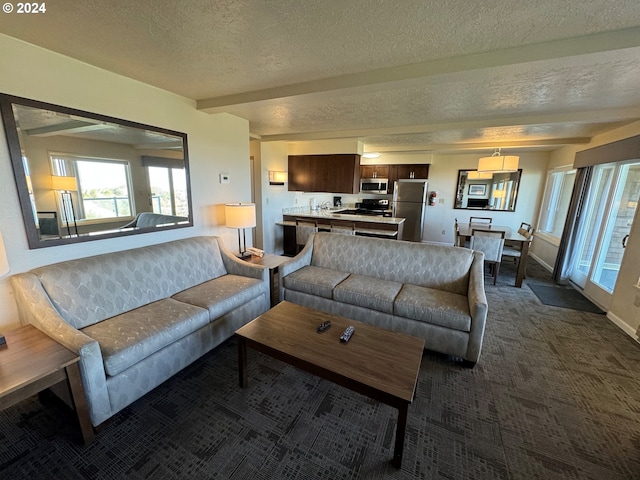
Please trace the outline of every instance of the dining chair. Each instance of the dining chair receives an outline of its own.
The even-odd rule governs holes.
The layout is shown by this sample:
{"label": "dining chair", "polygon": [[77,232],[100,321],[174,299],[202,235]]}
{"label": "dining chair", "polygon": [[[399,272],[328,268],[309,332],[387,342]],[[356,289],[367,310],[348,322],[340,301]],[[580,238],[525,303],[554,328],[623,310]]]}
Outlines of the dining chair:
{"label": "dining chair", "polygon": [[331,223],[330,226],[330,232],[333,233],[341,234],[346,235],[355,235],[355,223],[351,223],[350,225],[339,225]]}
{"label": "dining chair", "polygon": [[462,242],[460,234],[460,230],[458,220],[459,219],[455,218],[454,225],[454,246],[458,247],[462,247],[469,248],[470,244],[469,240],[465,237],[465,239],[464,243]]}
{"label": "dining chair", "polygon": [[[522,242],[510,242],[509,244],[505,244],[503,248],[502,256],[505,258],[512,259],[516,263],[520,261],[522,253]],[[524,237],[530,240],[533,236],[535,229],[532,228],[530,231],[524,230],[523,232],[519,229],[518,233]],[[526,269],[525,271],[525,279],[526,277]]]}
{"label": "dining chair", "polygon": [[505,231],[494,230],[472,229],[472,233],[470,247],[471,249],[483,252],[485,257],[484,260],[485,265],[489,264],[492,271],[492,275],[494,280],[494,285],[496,284],[502,259],[502,254],[504,245]]}
{"label": "dining chair", "polygon": [[477,217],[471,216],[469,222],[470,224],[474,223],[479,224],[477,223],[482,223],[491,224],[492,222],[492,218],[490,217]]}
{"label": "dining chair", "polygon": [[296,242],[297,252],[301,251],[306,244],[310,236],[314,233],[318,232],[317,220],[303,219],[296,219]]}
{"label": "dining chair", "polygon": [[522,222],[518,230],[518,233],[522,235],[525,235],[526,232],[530,232],[533,230],[532,225],[525,222]]}

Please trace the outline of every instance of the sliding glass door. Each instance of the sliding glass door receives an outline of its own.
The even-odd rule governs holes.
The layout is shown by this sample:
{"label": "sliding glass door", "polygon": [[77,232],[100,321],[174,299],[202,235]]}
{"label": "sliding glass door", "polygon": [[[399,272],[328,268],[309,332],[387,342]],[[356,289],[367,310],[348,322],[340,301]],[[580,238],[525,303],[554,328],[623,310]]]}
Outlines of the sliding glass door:
{"label": "sliding glass door", "polygon": [[599,165],[595,167],[592,181],[581,217],[577,244],[572,259],[571,280],[584,289],[584,293],[602,307],[608,309],[624,253],[625,241],[629,233],[640,194],[640,162],[634,161],[625,163]]}

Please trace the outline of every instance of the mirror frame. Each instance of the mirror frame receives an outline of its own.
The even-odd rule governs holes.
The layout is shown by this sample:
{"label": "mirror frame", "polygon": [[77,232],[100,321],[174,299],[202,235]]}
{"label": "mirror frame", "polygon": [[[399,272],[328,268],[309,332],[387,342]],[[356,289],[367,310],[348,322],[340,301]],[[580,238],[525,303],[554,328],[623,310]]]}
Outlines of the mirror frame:
{"label": "mirror frame", "polygon": [[515,197],[512,209],[501,209],[487,208],[465,207],[460,207],[456,206],[457,202],[458,193],[460,190],[460,183],[461,177],[464,172],[474,172],[478,170],[474,169],[462,169],[458,170],[458,175],[454,197],[454,209],[463,210],[483,211],[502,212],[515,212],[516,210],[523,170],[521,168],[517,170],[518,175],[517,184],[515,191]]}
{"label": "mirror frame", "polygon": [[[193,227],[193,208],[191,196],[189,163],[188,156],[187,134],[175,131],[108,116],[16,96],[0,93],[0,109],[20,204],[29,247],[31,249],[78,243],[139,234],[163,231],[180,228]],[[124,230],[107,230],[102,233],[98,232],[94,233],[42,240],[37,230],[25,172],[23,165],[21,143],[13,111],[13,104],[29,107],[44,109],[70,115],[79,116],[136,129],[145,130],[178,137],[182,139],[188,209],[188,221],[169,225],[145,227],[136,227]]]}

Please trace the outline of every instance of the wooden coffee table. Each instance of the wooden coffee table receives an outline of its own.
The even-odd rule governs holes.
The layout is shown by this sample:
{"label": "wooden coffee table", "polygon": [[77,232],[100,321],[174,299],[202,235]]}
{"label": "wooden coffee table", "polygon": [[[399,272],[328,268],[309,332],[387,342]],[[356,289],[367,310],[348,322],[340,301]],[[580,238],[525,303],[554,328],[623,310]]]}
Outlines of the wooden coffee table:
{"label": "wooden coffee table", "polygon": [[[258,351],[398,409],[398,418],[393,463],[397,468],[401,467],[408,408],[414,397],[424,345],[424,340],[322,312],[285,301],[236,331],[238,342],[239,378],[241,387],[248,386],[247,359],[247,346]],[[348,325],[355,326],[355,332],[348,343],[343,343],[338,340]],[[327,320],[333,323],[329,329],[321,333],[316,333],[316,326]]]}

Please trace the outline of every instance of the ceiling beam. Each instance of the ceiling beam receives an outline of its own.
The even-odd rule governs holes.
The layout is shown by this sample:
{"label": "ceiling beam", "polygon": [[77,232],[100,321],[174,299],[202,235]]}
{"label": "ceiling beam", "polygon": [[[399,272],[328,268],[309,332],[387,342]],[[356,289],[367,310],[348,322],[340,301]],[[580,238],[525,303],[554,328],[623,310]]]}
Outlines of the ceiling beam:
{"label": "ceiling beam", "polygon": [[546,114],[506,116],[465,120],[454,122],[415,125],[343,130],[312,132],[302,132],[287,134],[261,135],[261,141],[282,141],[315,140],[337,138],[347,138],[398,135],[421,134],[444,131],[468,130],[507,127],[521,127],[554,124],[562,125],[571,124],[598,124],[614,122],[634,121],[640,117],[640,107],[631,107],[627,108],[587,111],[563,112]]}
{"label": "ceiling beam", "polygon": [[604,52],[640,46],[640,26],[625,29],[533,44],[455,57],[441,59],[401,66],[386,68],[269,88],[197,100],[197,109],[213,113],[223,112],[225,107],[305,95],[317,94],[344,89],[380,86],[386,83],[429,78],[441,75],[490,68]]}

